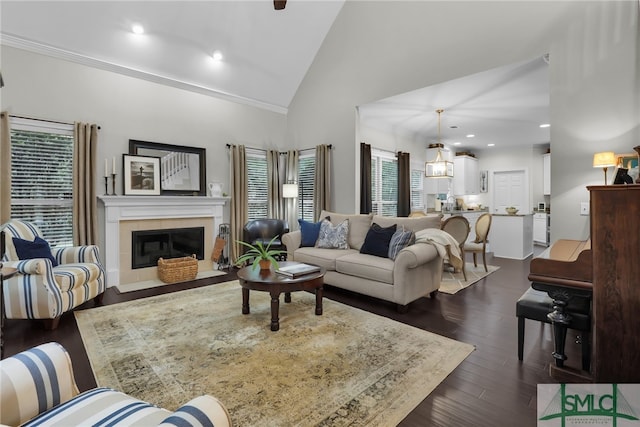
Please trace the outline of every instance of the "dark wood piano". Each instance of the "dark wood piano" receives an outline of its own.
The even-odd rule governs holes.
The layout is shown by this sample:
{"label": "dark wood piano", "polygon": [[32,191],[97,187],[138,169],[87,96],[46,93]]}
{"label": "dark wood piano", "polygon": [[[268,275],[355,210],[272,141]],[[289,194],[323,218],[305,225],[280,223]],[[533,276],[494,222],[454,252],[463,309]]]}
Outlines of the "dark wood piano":
{"label": "dark wood piano", "polygon": [[[534,289],[547,292],[552,299],[554,310],[549,314],[554,330],[554,348],[553,357],[556,365],[550,367],[550,375],[559,380],[569,380],[573,382],[590,381],[590,374],[563,367],[567,357],[564,353],[567,331],[572,325],[573,316],[570,307],[570,302],[580,299],[580,305],[589,308],[593,290],[592,280],[593,274],[591,244],[590,240],[581,241],[577,240],[558,240],[540,255],[532,259],[530,266],[530,273],[528,277]],[[582,336],[582,340],[590,340],[590,336]]]}
{"label": "dark wood piano", "polygon": [[[541,256],[531,260],[529,277],[534,288],[548,292],[554,300],[559,302],[557,311],[558,325],[554,324],[554,341],[556,328],[562,326],[563,302],[575,297],[592,297],[592,343],[591,372],[582,378],[578,375],[572,377],[562,365],[562,360],[555,357],[556,363],[549,369],[552,376],[562,382],[576,382],[582,380],[600,383],[640,383],[640,184],[625,185],[589,186],[590,198],[590,241],[558,240]],[[558,352],[558,340],[555,345]]]}

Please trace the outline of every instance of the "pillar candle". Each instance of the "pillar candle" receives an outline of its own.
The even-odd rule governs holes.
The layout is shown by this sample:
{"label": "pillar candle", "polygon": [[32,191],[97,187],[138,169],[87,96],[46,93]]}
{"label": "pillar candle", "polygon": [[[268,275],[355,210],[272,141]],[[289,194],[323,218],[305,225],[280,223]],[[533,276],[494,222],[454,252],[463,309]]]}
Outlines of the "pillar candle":
{"label": "pillar candle", "polygon": [[116,174],[116,157],[113,157],[112,162],[112,173],[115,174]]}
{"label": "pillar candle", "polygon": [[108,161],[105,157],[105,175],[103,176],[108,177]]}

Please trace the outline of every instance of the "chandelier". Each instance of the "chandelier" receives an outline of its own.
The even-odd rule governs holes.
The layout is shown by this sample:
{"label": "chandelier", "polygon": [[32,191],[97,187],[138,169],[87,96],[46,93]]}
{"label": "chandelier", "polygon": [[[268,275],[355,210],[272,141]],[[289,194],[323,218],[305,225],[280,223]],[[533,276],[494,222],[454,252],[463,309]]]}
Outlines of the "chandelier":
{"label": "chandelier", "polygon": [[428,178],[453,178],[453,163],[442,159],[441,149],[444,145],[440,143],[441,137],[441,132],[440,128],[441,124],[441,113],[445,110],[439,109],[435,111],[438,115],[438,141],[437,145],[438,149],[436,159],[432,161],[427,161],[425,164],[425,176]]}

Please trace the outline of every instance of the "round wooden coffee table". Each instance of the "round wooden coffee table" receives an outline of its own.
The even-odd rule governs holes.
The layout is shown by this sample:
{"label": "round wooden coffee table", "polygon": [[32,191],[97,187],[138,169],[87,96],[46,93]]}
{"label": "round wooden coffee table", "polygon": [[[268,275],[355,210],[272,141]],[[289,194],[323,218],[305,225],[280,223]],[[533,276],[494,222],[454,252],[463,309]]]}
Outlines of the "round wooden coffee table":
{"label": "round wooden coffee table", "polygon": [[[279,331],[279,298],[281,293],[285,293],[285,303],[291,302],[291,292],[298,291],[307,291],[314,292],[316,297],[316,302],[315,315],[322,315],[323,281],[325,269],[321,268],[319,272],[316,272],[295,278],[291,278],[277,273],[273,270],[262,270],[249,266],[239,270],[237,274],[242,290],[242,314],[250,314],[249,299],[249,290],[269,292],[271,297],[271,331]],[[282,261],[278,263],[282,266],[295,263]]]}

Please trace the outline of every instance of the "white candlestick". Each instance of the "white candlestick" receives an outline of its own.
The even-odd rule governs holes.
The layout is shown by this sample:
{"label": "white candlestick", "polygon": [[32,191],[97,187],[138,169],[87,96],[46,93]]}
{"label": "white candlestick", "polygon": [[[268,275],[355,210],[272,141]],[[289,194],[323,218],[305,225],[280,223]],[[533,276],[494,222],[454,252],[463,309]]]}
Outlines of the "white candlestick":
{"label": "white candlestick", "polygon": [[115,174],[116,174],[116,157],[113,157],[112,166],[112,173]]}
{"label": "white candlestick", "polygon": [[108,177],[108,161],[105,157],[105,175],[103,176]]}

